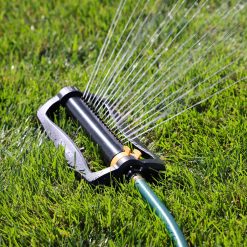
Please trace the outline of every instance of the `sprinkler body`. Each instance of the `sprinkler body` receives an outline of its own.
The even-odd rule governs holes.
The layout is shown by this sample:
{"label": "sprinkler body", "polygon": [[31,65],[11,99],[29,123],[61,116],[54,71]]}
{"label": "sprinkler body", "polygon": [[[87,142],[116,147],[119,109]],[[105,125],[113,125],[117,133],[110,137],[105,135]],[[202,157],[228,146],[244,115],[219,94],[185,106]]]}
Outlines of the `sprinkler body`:
{"label": "sprinkler body", "polygon": [[[158,172],[165,169],[163,162],[146,148],[137,140],[131,140],[131,143],[134,148],[133,152],[129,147],[123,145],[109,130],[90,108],[81,97],[84,94],[74,87],[64,87],[58,94],[43,105],[38,111],[37,115],[45,130],[48,135],[54,142],[56,146],[60,145],[64,146],[66,158],[71,168],[75,169],[76,172],[87,181],[92,184],[110,184],[112,179],[113,178],[120,179],[124,177],[130,178],[133,174],[138,173],[149,179],[157,175]],[[52,121],[54,113],[60,106],[66,107],[66,109],[73,118],[77,120],[82,127],[96,144],[99,146],[106,164],[108,164],[108,167],[100,171],[92,172],[89,168],[88,164],[80,150],[69,136],[58,126]],[[112,112],[110,107],[106,103],[105,108],[113,116],[117,113]],[[139,160],[140,152],[143,158]]]}
{"label": "sprinkler body", "polygon": [[[168,210],[155,194],[145,181],[143,177],[149,180],[156,176],[158,172],[165,169],[163,162],[157,156],[152,153],[136,139],[128,140],[134,150],[131,150],[128,146],[124,146],[110,131],[98,117],[82,97],[84,94],[74,87],[65,87],[55,96],[46,102],[38,111],[37,115],[46,132],[56,146],[62,145],[65,150],[65,155],[69,165],[73,169],[83,178],[92,185],[103,184],[107,185],[111,183],[112,178],[121,179],[125,177],[128,179],[133,179],[136,187],[147,202],[157,215],[163,222],[173,242],[176,246],[183,247],[187,246],[185,239],[177,224]],[[86,160],[80,150],[69,136],[58,126],[52,121],[55,111],[61,106],[65,107],[68,112],[73,118],[77,120],[82,127],[96,144],[98,145],[102,153],[105,163],[110,166],[100,171],[94,172],[91,171]],[[114,112],[104,99],[100,99],[105,109],[113,119],[121,117],[118,113]],[[124,134],[124,130],[118,125],[119,130]]]}

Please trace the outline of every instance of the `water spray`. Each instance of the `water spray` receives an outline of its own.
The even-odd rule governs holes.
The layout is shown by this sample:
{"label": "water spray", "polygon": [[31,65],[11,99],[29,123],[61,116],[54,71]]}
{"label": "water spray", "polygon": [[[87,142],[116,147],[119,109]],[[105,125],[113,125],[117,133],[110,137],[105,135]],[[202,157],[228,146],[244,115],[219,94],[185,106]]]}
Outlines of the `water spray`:
{"label": "water spray", "polygon": [[[74,87],[65,87],[55,96],[49,100],[39,109],[37,114],[39,119],[47,134],[57,147],[61,145],[64,147],[66,159],[70,168],[71,168],[82,178],[92,185],[109,185],[116,180],[123,181],[124,178],[134,182],[135,186],[145,200],[164,224],[168,232],[170,237],[175,245],[181,247],[187,246],[186,241],[174,218],[161,200],[155,194],[146,181],[150,181],[159,175],[159,172],[165,170],[164,162],[149,150],[136,138],[128,140],[129,145],[125,146],[107,127],[84,97],[82,92]],[[52,119],[56,110],[62,105],[72,117],[76,120],[89,136],[99,147],[102,153],[104,161],[108,166],[102,170],[94,172],[90,170],[88,163],[80,150],[74,142]],[[117,112],[113,111],[110,105],[103,99],[96,99],[100,101],[104,109],[113,119],[121,117]],[[118,125],[119,131],[123,133],[122,126]]]}

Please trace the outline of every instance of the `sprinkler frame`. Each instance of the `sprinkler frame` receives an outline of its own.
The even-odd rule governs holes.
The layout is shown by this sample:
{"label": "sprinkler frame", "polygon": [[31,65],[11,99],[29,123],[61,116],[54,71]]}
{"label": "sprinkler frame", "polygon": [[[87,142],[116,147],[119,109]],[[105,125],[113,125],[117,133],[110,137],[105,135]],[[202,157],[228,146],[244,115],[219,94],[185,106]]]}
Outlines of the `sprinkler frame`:
{"label": "sprinkler frame", "polygon": [[[128,140],[134,148],[133,151],[128,147],[121,144],[121,143],[110,131],[81,98],[83,93],[74,87],[64,87],[57,95],[46,102],[43,106],[39,108],[37,115],[41,123],[49,137],[54,142],[56,146],[61,145],[65,148],[65,155],[69,165],[73,169],[88,182],[92,184],[110,184],[113,177],[114,178],[120,179],[124,177],[131,178],[134,174],[138,173],[148,179],[155,177],[160,170],[166,170],[163,162],[136,139]],[[58,126],[51,120],[54,113],[60,106],[64,106],[69,113],[77,120],[94,142],[98,144],[102,152],[105,163],[111,166],[96,172],[91,171],[86,160],[80,150],[69,136]],[[118,113],[111,111],[110,105],[103,103],[106,109],[112,117],[116,117]],[[145,159],[139,159],[141,155]]]}

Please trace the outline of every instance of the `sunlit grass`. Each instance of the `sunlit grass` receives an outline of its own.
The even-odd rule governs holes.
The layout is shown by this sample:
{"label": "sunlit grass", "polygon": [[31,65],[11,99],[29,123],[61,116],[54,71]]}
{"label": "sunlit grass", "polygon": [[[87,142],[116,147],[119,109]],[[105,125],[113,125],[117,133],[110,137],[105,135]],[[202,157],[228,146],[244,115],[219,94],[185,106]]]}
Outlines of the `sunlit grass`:
{"label": "sunlit grass", "polygon": [[[71,1],[66,3],[49,1],[2,1],[0,3],[0,245],[13,246],[45,245],[96,246],[163,246],[171,244],[167,234],[160,220],[151,212],[131,183],[121,183],[117,188],[100,186],[94,189],[84,181],[76,180],[74,174],[67,166],[62,148],[56,149],[53,144],[44,134],[36,117],[37,108],[55,94],[64,86],[74,85],[83,90],[103,42],[117,5],[111,1]],[[228,90],[160,127],[147,136],[155,151],[166,162],[167,170],[152,187],[171,211],[191,246],[247,246],[246,234],[247,224],[247,165],[246,154],[247,132],[247,91],[246,80]],[[88,140],[77,136],[77,140],[95,153],[87,153],[88,157],[97,161],[96,147],[91,144],[87,144]],[[246,37],[242,34],[237,37],[236,54],[247,54],[238,45],[246,43]],[[245,60],[238,67],[241,71],[238,76],[246,76],[246,65]],[[244,26],[246,13],[242,12],[241,31]],[[218,47],[217,54],[224,56],[222,48]],[[191,78],[195,76],[196,71],[192,71]],[[203,64],[197,69],[203,71]],[[218,63],[216,59],[208,62]]]}

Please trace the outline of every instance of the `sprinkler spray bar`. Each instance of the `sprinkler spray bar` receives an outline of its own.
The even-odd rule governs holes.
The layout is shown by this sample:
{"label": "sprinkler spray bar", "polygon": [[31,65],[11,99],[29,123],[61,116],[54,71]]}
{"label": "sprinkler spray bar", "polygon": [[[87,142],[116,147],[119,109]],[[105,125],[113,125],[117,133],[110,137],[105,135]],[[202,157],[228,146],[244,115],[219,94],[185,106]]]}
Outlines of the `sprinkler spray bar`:
{"label": "sprinkler spray bar", "polygon": [[[47,102],[39,109],[37,114],[40,121],[49,137],[53,140],[56,146],[60,145],[64,146],[66,158],[70,167],[75,170],[77,174],[91,184],[95,185],[100,184],[110,184],[113,178],[117,179],[121,179],[125,177],[128,179],[133,179],[137,188],[143,197],[152,208],[157,215],[164,223],[169,234],[176,246],[187,246],[185,239],[182,233],[174,219],[166,207],[158,198],[147,184],[144,179],[150,180],[154,177],[158,175],[158,172],[165,169],[163,162],[153,154],[136,139],[128,140],[133,150],[129,147],[122,144],[111,132],[98,117],[90,107],[83,99],[83,93],[74,87],[65,87],[54,97]],[[63,105],[73,118],[77,120],[90,137],[99,147],[102,153],[105,163],[110,166],[98,172],[92,172],[89,167],[88,164],[80,150],[68,135],[58,126],[52,120],[55,111]],[[118,113],[114,112],[108,104],[101,98],[104,109],[114,118],[119,117]],[[121,133],[121,126],[118,127]]]}

